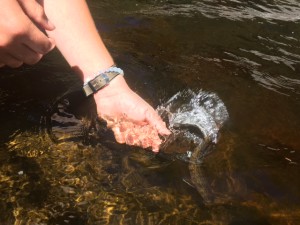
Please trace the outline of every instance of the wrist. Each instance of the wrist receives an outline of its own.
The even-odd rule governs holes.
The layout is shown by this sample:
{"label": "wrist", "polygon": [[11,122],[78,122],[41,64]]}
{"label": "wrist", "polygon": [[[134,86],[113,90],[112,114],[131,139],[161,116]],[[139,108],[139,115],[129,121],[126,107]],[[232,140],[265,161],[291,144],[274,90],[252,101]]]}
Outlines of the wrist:
{"label": "wrist", "polygon": [[95,76],[99,74],[99,72],[104,71],[105,71],[111,67],[111,66],[115,65],[113,61],[110,61],[104,64],[98,65],[89,65],[88,68],[82,68],[82,79],[84,84],[91,80],[95,78]]}
{"label": "wrist", "polygon": [[121,92],[125,92],[126,90],[130,90],[130,89],[127,84],[125,80],[124,76],[118,76],[112,80],[109,85],[108,85],[100,90],[96,93],[95,92],[94,96],[96,99],[109,97],[120,94]]}
{"label": "wrist", "polygon": [[92,76],[91,80],[89,80],[87,79],[83,86],[83,90],[86,96],[89,96],[96,93],[110,84],[112,80],[119,76],[119,75],[123,76],[124,74],[123,70],[113,65],[104,71],[100,71],[95,74]]}

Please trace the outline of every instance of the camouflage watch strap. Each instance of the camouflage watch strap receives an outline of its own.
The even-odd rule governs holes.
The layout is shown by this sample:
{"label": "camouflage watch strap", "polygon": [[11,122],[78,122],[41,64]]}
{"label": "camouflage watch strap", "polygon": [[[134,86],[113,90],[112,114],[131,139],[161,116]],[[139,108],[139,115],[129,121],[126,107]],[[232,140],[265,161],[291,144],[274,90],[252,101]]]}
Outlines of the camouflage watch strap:
{"label": "camouflage watch strap", "polygon": [[119,68],[115,67],[112,67],[110,68],[104,72],[103,72],[98,75],[93,79],[88,82],[83,86],[83,90],[86,96],[88,96],[95,93],[109,84],[116,76],[125,74],[122,72],[124,71]]}

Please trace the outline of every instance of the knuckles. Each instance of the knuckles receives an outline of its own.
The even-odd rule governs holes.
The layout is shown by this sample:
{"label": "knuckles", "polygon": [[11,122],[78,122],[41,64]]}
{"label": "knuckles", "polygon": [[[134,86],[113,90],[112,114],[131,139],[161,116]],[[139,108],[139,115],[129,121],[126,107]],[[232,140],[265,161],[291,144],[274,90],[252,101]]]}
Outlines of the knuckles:
{"label": "knuckles", "polygon": [[52,46],[52,45],[50,41],[48,40],[46,41],[40,45],[40,47],[42,51],[43,54],[45,54],[49,52],[50,50],[51,52]]}
{"label": "knuckles", "polygon": [[[24,6],[23,10],[26,13],[30,12],[31,16],[27,15],[27,16],[19,13],[12,16],[8,13],[3,13],[0,22],[0,67],[6,65],[10,67],[15,68],[19,67],[23,65],[23,63],[31,65],[35,64],[40,61],[43,55],[47,53],[52,49],[53,45],[48,39],[47,37],[42,35],[39,30],[33,22],[33,20],[37,22],[41,21],[45,19],[44,11],[42,7],[34,0],[16,0],[20,5]],[[39,49],[39,51],[35,52],[36,50],[31,53],[25,53],[23,47],[21,48],[17,47],[24,45],[28,46],[27,43],[34,43],[35,49]],[[24,10],[27,7],[28,10]]]}
{"label": "knuckles", "polygon": [[40,22],[44,22],[45,20],[45,16],[44,9],[38,4],[37,3],[34,7],[34,12],[31,16],[30,14],[31,19],[32,17],[35,21]]}
{"label": "knuckles", "polygon": [[42,55],[40,54],[36,55],[34,54],[30,56],[28,56],[24,59],[24,63],[28,64],[29,65],[33,65],[40,61],[42,57]]}
{"label": "knuckles", "polygon": [[23,64],[23,62],[15,60],[11,60],[7,62],[6,65],[12,68],[17,68],[22,66]]}

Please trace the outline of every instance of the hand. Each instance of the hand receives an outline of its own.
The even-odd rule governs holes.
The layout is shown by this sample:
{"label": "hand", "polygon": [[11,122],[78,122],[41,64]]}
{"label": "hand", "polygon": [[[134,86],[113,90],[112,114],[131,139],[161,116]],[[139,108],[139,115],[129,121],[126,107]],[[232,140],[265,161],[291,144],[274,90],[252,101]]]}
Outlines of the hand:
{"label": "hand", "polygon": [[49,22],[44,12],[43,7],[34,0],[1,0],[0,19],[0,67],[6,65],[14,68],[20,66],[24,63],[31,65],[36,63],[41,59],[43,55],[47,53],[55,47],[55,44],[53,39],[47,37],[37,26],[38,25],[41,29],[52,30],[56,28]]}
{"label": "hand", "polygon": [[159,135],[169,135],[170,133],[165,124],[154,109],[140,97],[129,88],[124,79],[123,76],[117,76],[108,86],[97,92],[94,96],[97,106],[98,115],[107,121],[109,127],[113,130],[116,140],[121,143],[140,146],[145,148],[152,147],[153,152],[158,152],[161,141]]}

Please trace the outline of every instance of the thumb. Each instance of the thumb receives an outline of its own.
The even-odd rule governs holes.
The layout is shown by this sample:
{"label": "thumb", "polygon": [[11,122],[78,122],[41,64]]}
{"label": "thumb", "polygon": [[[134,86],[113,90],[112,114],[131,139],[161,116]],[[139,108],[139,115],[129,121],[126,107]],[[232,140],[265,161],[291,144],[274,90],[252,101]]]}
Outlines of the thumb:
{"label": "thumb", "polygon": [[55,29],[55,27],[52,23],[47,17],[44,10],[43,6],[39,4],[36,0],[18,0],[18,1],[24,12],[32,21],[42,28],[46,30],[51,31]]}
{"label": "thumb", "polygon": [[150,125],[156,128],[159,134],[164,135],[170,135],[171,133],[169,129],[167,128],[165,123],[157,113],[154,109],[150,108],[152,109],[148,109],[145,114],[146,120]]}

